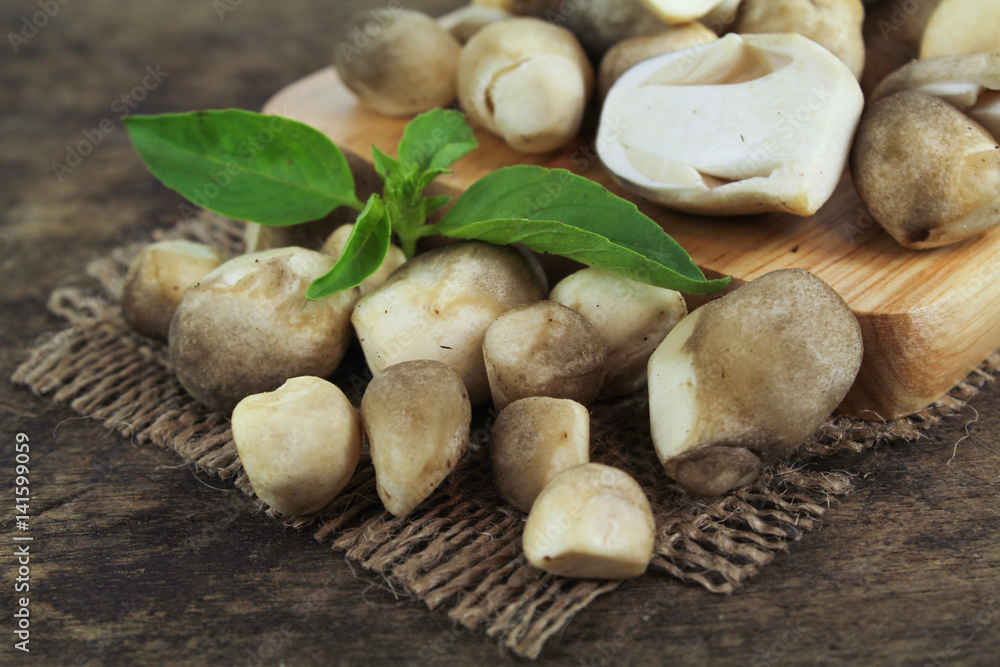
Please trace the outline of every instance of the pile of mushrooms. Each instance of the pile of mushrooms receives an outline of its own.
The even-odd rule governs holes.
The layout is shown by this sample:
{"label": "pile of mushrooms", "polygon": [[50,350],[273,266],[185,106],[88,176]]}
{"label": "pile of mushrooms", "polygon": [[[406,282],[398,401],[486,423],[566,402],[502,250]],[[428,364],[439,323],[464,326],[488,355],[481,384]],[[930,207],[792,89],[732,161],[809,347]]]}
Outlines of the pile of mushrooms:
{"label": "pile of mushrooms", "polygon": [[[310,282],[331,269],[349,237],[354,213],[338,208],[330,216],[295,228],[246,227],[246,253],[227,260],[213,248],[184,240],[148,245],[131,264],[122,292],[122,318],[139,334],[166,340],[173,370],[184,389],[205,408],[231,414],[234,441],[255,493],[275,512],[296,515],[322,512],[350,482],[366,445],[374,466],[377,493],[388,513],[404,518],[426,502],[468,456],[473,407],[496,409],[488,450],[497,496],[525,516],[523,549],[530,564],[558,575],[614,579],[641,575],[652,557],[657,531],[647,492],[625,471],[591,461],[590,404],[648,390],[652,446],[667,477],[688,493],[710,497],[753,483],[763,468],[793,455],[846,396],[860,368],[863,348],[858,321],[839,295],[819,278],[797,268],[768,273],[689,313],[683,295],[591,269],[578,270],[552,286],[534,254],[472,240],[439,247],[409,260],[393,245],[381,270],[356,288],[311,303],[304,296]],[[864,60],[861,0],[579,0],[567,15],[554,0],[483,0],[437,20],[401,9],[372,31],[361,14],[346,30],[363,42],[341,41],[334,62],[343,81],[367,106],[386,115],[409,115],[458,101],[475,122],[524,153],[554,151],[576,138],[595,87],[603,105],[597,150],[610,173],[630,190],[668,207],[705,214],[813,213],[826,201],[848,164],[862,199],[877,221],[902,244],[918,249],[960,241],[1000,223],[1000,54],[998,2],[949,0],[932,3],[899,34],[898,49],[925,56],[887,76],[864,97],[858,82]],[[329,380],[356,339],[373,377],[357,407]],[[380,183],[364,159],[348,156],[361,196],[377,191]]]}

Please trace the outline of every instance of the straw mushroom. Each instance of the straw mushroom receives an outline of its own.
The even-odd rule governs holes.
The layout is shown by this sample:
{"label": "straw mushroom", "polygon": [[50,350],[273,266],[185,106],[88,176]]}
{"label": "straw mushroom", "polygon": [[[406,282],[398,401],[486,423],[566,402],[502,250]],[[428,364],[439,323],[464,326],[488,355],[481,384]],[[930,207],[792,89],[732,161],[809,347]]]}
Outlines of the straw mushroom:
{"label": "straw mushroom", "polygon": [[232,434],[241,462],[257,496],[277,512],[289,515],[309,514],[322,509],[347,485],[358,463],[361,450],[361,426],[355,409],[341,390],[333,384],[319,377],[292,377],[275,391],[247,396],[238,403],[232,414]]}
{"label": "straw mushroom", "polygon": [[462,50],[458,65],[458,96],[471,120],[501,137],[509,146],[521,152],[536,153],[550,151],[564,146],[576,136],[583,118],[583,113],[593,89],[593,70],[578,42],[567,29],[534,18],[517,18],[491,24],[476,33]]}
{"label": "straw mushroom", "polygon": [[627,70],[639,62],[658,55],[684,49],[717,40],[717,36],[712,30],[699,23],[695,22],[681,25],[667,27],[656,33],[624,40],[611,47],[601,60],[598,77],[598,94],[600,99],[604,99],[612,84]]}
{"label": "straw mushroom", "polygon": [[[382,285],[395,270],[406,262],[406,257],[402,250],[394,244],[390,244],[385,258],[379,269],[359,285],[360,295],[363,296],[373,291]],[[339,259],[354,229],[354,224],[348,224],[340,227],[333,232],[322,246],[320,252]]]}
{"label": "straw mushroom", "polygon": [[862,32],[865,11],[861,0],[745,0],[734,30],[742,34],[795,32],[811,39],[828,49],[848,66],[856,78],[860,78],[865,64],[865,47]]}
{"label": "straw mushroom", "polygon": [[1000,51],[1000,4],[995,0],[941,0],[928,19],[920,44],[920,57],[925,58],[976,53],[987,53]]}
{"label": "straw mushroom", "polygon": [[489,384],[495,407],[500,411],[513,401],[530,396],[546,396],[571,399],[588,406],[598,397],[604,375],[607,348],[599,332],[586,318],[575,311],[553,301],[541,301],[531,305],[510,310],[496,318],[486,331],[483,343],[483,352]]}
{"label": "straw mushroom", "polygon": [[[323,218],[297,225],[283,226],[271,226],[254,223],[246,223],[244,234],[244,252],[248,253],[293,246],[314,250],[320,250],[324,243],[338,227],[355,221],[358,213],[355,209],[342,205]],[[363,203],[373,194],[382,194],[383,182],[372,164],[352,151],[341,147],[353,177],[356,195]]]}
{"label": "straw mushroom", "polygon": [[996,138],[1000,140],[1000,52],[990,53],[981,53],[914,60],[884,79],[867,100],[870,106],[882,98],[903,90],[915,90],[939,97],[956,107],[978,122]]}
{"label": "straw mushroom", "polygon": [[416,360],[395,365],[378,374],[369,384],[362,399],[360,412],[363,429],[369,443],[376,477],[377,492],[386,509],[395,516],[406,516],[436,489],[456,465],[468,447],[471,418],[471,408],[468,395],[460,377],[445,364],[431,360]]}
{"label": "straw mushroom", "polygon": [[589,268],[572,274],[561,281],[552,290],[549,298],[580,313],[597,328],[607,347],[607,357],[604,379],[599,398],[612,398],[636,393],[647,385],[647,365],[649,358],[665,337],[688,312],[682,294],[675,291],[641,283],[595,269]]}
{"label": "straw mushroom", "polygon": [[717,41],[645,60],[628,70],[611,88],[602,111],[597,150],[604,164],[621,185],[655,202],[678,210],[706,214],[748,214],[775,211],[805,216],[815,213],[833,192],[842,174],[863,103],[860,87],[850,70],[826,49],[799,34],[739,35],[730,33]]}
{"label": "straw mushroom", "polygon": [[335,50],[334,65],[343,83],[365,104],[379,113],[389,116],[409,116],[438,107],[447,107],[456,99],[455,71],[462,45],[430,16],[411,10],[399,10],[384,24],[372,21],[369,12],[358,13],[347,24],[343,39]]}
{"label": "straw mushroom", "polygon": [[166,340],[171,320],[185,292],[224,261],[222,254],[210,246],[186,240],[166,240],[147,245],[132,261],[124,281],[121,303],[123,318],[132,329],[144,335]]}
{"label": "straw mushroom", "polygon": [[502,498],[517,509],[528,512],[538,494],[551,479],[564,470],[589,462],[589,413],[584,406],[572,400],[539,396],[523,398],[510,404],[502,410],[491,430],[490,439],[490,454],[494,481]]}
{"label": "straw mushroom", "polygon": [[938,98],[916,90],[904,90],[878,101],[865,114],[860,125],[851,160],[852,173],[859,195],[874,219],[901,244],[910,248],[932,248],[961,241],[1000,224],[1000,148],[995,137],[957,108]]}
{"label": "straw mushroom", "polygon": [[639,484],[625,472],[603,464],[587,463],[569,469],[555,476],[537,496],[524,526],[522,542],[525,555],[531,565],[550,573],[562,576],[601,579],[622,579],[640,576],[645,572],[653,551],[656,527],[649,501]]}
{"label": "straw mushroom", "polygon": [[508,310],[539,301],[547,291],[539,268],[513,248],[472,241],[453,244],[418,255],[395,271],[382,286],[364,297],[357,304],[352,319],[370,369],[376,375],[389,366],[412,359],[437,359],[454,369],[466,384],[472,403],[476,405],[486,401],[490,395],[482,348],[486,330],[497,317]]}
{"label": "straw mushroom", "polygon": [[761,467],[783,459],[812,435],[847,394],[859,370],[862,357],[861,328],[849,307],[831,287],[809,272],[797,268],[770,272],[695,310],[672,330],[650,359],[648,371],[652,441],[667,474],[688,491],[699,496],[715,496],[753,481]]}
{"label": "straw mushroom", "polygon": [[332,268],[334,260],[327,255],[300,248],[284,248],[239,256],[222,264],[185,293],[171,323],[169,334],[169,353],[173,368],[182,386],[197,400],[210,408],[229,411],[245,396],[274,390],[291,377],[301,376],[327,377],[336,369],[351,339],[350,315],[358,296],[358,289],[347,290],[316,301],[308,301],[305,295],[309,284]]}

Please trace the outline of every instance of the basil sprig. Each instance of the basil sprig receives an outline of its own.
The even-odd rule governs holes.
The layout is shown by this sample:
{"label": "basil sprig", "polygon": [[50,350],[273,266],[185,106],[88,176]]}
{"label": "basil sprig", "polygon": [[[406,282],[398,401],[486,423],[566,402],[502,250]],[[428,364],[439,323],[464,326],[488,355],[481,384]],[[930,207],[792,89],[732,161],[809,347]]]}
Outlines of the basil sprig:
{"label": "basil sprig", "polygon": [[450,196],[423,196],[427,186],[478,145],[462,113],[438,109],[418,116],[408,124],[394,158],[373,146],[374,167],[384,182],[383,195],[373,195],[364,206],[356,197],[353,178],[342,151],[324,134],[295,120],[238,110],[229,110],[131,117],[125,121],[134,146],[155,177],[196,204],[227,217],[273,226],[299,224],[323,217],[341,205],[361,211],[342,254],[332,271],[312,282],[306,297],[317,299],[358,285],[380,268],[394,233],[407,257],[412,257],[418,239],[430,233],[502,244],[520,243],[537,252],[561,255],[634,280],[692,294],[712,294],[727,286],[729,278],[708,281],[683,248],[632,204],[590,180],[563,170],[524,165],[501,168],[478,181],[461,195],[439,224],[427,224],[428,216],[451,202]]}

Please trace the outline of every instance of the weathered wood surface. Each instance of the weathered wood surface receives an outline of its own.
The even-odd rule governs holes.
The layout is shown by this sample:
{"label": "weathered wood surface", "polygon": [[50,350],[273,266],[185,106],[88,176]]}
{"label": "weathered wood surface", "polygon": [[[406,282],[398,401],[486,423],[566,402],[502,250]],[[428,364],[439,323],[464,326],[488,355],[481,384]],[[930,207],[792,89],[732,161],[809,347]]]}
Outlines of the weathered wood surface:
{"label": "weathered wood surface", "polygon": [[[37,337],[64,325],[44,308],[50,290],[79,274],[87,261],[128,240],[139,241],[178,218],[180,199],[153,182],[129,147],[114,102],[141,86],[147,65],[169,75],[145,93],[136,111],[157,112],[228,106],[258,109],[272,92],[323,66],[337,25],[348,10],[380,3],[305,1],[126,3],[94,0],[67,4],[15,56],[7,43],[0,68],[0,114],[4,148],[0,153],[0,486],[9,494],[0,515],[1,664],[17,664],[25,657],[42,664],[476,664],[507,662],[488,641],[407,599],[398,599],[304,534],[286,530],[264,517],[253,515],[239,493],[193,474],[168,453],[137,447],[5,381]],[[736,594],[723,598],[660,576],[631,581],[588,607],[542,654],[543,664],[995,664],[1000,642],[1000,392],[995,386],[972,401],[972,409],[911,446],[884,446],[864,455],[831,460],[829,467],[857,473],[857,490],[829,514],[825,528],[795,545]],[[20,431],[32,438],[31,657],[13,650],[14,513],[11,500],[14,435]],[[51,166],[108,118],[114,129],[59,182]],[[13,1],[0,7],[3,27],[14,31],[41,8],[36,2]],[[420,4],[442,10],[456,1]]]}

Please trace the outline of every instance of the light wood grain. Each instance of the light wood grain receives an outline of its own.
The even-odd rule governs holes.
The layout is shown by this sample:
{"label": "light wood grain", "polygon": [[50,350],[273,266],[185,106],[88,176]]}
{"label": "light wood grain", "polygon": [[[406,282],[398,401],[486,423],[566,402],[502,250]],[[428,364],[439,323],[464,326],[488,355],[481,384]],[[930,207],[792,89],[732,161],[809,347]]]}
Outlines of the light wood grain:
{"label": "light wood grain", "polygon": [[[593,148],[600,137],[588,143],[580,139],[564,150],[542,155],[524,155],[511,150],[492,134],[478,129],[479,148],[456,165],[454,173],[440,178],[444,187],[460,193],[479,178],[502,166],[523,163],[565,168],[588,177],[629,198],[683,245],[707,274],[733,275],[736,286],[776,269],[795,267],[810,270],[831,285],[848,302],[862,325],[866,357],[856,385],[839,410],[849,414],[888,419],[919,410],[942,396],[1000,344],[1000,229],[951,247],[925,251],[905,250],[877,226],[864,209],[847,174],[830,200],[814,217],[802,218],[785,214],[711,218],[675,213],[621,190],[601,165]],[[276,94],[264,107],[265,112],[289,116],[318,128],[341,145],[367,157],[372,143],[390,152],[400,140],[407,119],[387,118],[366,110],[342,84],[331,67],[308,76]]]}

